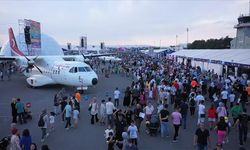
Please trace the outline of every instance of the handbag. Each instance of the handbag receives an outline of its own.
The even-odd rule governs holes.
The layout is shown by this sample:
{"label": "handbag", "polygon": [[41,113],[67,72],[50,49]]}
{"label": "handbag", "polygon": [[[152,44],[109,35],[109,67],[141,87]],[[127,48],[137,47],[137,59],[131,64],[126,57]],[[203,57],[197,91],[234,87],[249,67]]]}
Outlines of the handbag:
{"label": "handbag", "polygon": [[92,104],[91,104],[88,109],[88,111],[91,111],[92,107]]}

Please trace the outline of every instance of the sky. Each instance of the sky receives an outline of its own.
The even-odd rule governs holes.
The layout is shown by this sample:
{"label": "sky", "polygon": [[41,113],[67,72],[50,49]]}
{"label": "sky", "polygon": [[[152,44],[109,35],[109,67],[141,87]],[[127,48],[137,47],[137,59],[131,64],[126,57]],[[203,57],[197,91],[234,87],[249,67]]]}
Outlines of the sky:
{"label": "sky", "polygon": [[[64,45],[69,42],[73,44],[79,44],[80,36],[87,36],[88,40],[88,44],[98,44],[105,41],[105,45],[144,45],[167,46],[190,42],[196,40],[214,38],[219,38],[227,36],[236,37],[236,29],[232,28],[237,24],[237,19],[241,13],[245,14],[249,13],[249,0],[0,0],[0,46],[8,39],[8,28],[13,27],[15,34],[19,34],[18,19],[31,19],[41,23],[41,32],[53,37],[59,44]],[[187,38],[187,27],[188,29],[188,41]]]}

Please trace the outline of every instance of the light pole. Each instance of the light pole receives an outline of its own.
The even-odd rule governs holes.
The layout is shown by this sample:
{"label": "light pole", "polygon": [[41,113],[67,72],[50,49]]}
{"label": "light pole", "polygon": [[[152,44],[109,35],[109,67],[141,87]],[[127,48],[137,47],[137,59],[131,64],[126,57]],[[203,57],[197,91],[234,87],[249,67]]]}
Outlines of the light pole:
{"label": "light pole", "polygon": [[189,28],[186,29],[187,33],[187,49],[188,47],[189,38],[188,31],[189,33]]}

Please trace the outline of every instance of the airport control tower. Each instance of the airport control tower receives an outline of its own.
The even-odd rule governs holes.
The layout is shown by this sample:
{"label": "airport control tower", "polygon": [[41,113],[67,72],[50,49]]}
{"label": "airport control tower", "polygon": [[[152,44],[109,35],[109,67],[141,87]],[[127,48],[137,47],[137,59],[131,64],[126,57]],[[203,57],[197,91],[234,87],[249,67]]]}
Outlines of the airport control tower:
{"label": "airport control tower", "polygon": [[231,41],[231,49],[249,49],[250,47],[250,13],[247,15],[240,15],[238,19],[238,24],[233,27],[237,29],[236,37]]}

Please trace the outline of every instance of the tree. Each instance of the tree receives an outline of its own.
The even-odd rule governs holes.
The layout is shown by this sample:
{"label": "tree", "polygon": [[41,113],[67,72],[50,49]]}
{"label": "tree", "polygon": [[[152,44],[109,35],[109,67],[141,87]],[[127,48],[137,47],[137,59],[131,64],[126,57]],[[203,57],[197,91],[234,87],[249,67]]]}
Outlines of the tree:
{"label": "tree", "polygon": [[225,38],[215,39],[209,39],[205,41],[206,40],[196,40],[189,44],[188,45],[188,49],[229,49],[230,47],[230,43],[232,39],[233,38],[231,38],[227,36]]}

